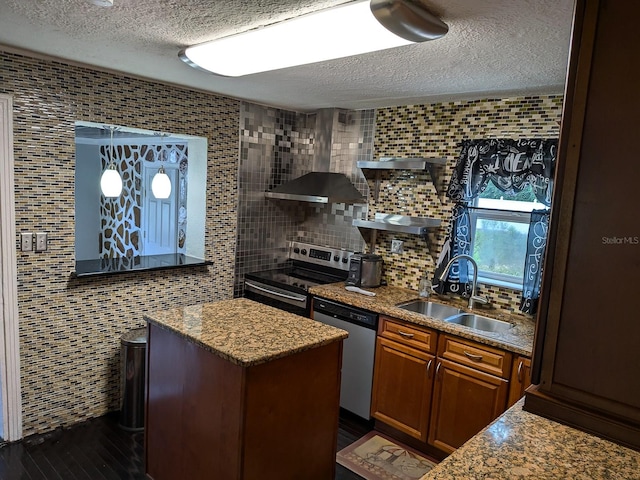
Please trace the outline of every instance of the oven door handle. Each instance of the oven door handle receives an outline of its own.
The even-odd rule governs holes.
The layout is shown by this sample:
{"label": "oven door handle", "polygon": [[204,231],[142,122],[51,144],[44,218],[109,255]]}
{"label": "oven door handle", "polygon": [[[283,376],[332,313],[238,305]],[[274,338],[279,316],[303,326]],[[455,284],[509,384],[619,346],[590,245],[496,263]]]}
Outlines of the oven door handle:
{"label": "oven door handle", "polygon": [[305,295],[304,297],[289,295],[285,294],[261,287],[257,285],[247,281],[245,281],[245,285],[263,292],[267,293],[284,298],[300,302],[304,302],[308,299]]}

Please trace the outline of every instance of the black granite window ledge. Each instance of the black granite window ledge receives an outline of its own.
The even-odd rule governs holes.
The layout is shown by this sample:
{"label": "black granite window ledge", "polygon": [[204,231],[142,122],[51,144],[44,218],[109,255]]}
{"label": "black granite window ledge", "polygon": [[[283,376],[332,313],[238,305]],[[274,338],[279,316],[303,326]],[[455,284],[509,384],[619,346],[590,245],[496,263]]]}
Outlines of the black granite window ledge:
{"label": "black granite window ledge", "polygon": [[160,255],[139,256],[126,258],[116,258],[76,261],[76,269],[72,275],[76,277],[86,277],[91,276],[135,273],[143,271],[162,270],[168,269],[201,267],[209,265],[214,265],[212,261],[197,258],[181,254],[164,254]]}

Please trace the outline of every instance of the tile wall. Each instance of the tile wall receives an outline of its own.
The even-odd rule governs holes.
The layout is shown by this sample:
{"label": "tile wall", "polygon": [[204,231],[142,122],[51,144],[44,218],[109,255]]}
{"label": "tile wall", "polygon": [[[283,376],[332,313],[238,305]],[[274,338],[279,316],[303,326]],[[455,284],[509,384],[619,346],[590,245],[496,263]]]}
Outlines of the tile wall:
{"label": "tile wall", "polygon": [[[445,194],[449,179],[458,156],[460,142],[466,139],[499,138],[558,137],[563,96],[535,96],[393,107],[376,110],[374,159],[390,156],[407,157],[443,157],[447,159],[446,165],[436,168],[434,179],[427,172],[389,171],[382,174],[380,193],[377,203],[371,196],[368,215],[371,219],[378,212],[442,219],[441,227],[433,230],[426,239],[418,236],[380,232],[377,237],[377,253],[383,255],[385,266],[384,272],[388,283],[417,290],[420,277],[426,271],[431,276],[446,237],[452,204]],[[489,296],[494,306],[508,312],[518,311],[520,292],[510,289],[480,285],[481,293]],[[393,238],[404,240],[404,253],[389,253]],[[369,183],[373,188],[373,179],[369,177]]]}
{"label": "tile wall", "polygon": [[[49,249],[46,253],[18,252],[18,292],[21,373],[24,436],[46,431],[119,409],[120,336],[128,329],[144,325],[142,314],[147,311],[228,298],[233,295],[237,193],[238,124],[240,103],[236,100],[51,61],[40,60],[0,51],[0,93],[11,94],[14,100],[14,128],[16,233],[40,231],[49,233]],[[207,211],[204,255],[215,263],[207,268],[171,270],[79,279],[74,278],[74,123],[78,120],[208,137]]]}
{"label": "tile wall", "polygon": [[318,153],[318,140],[316,132],[317,114],[303,114],[243,102],[241,107],[240,130],[241,141],[239,167],[238,241],[237,248],[235,294],[241,296],[244,274],[274,268],[286,260],[286,244],[293,240],[357,251],[363,248],[363,238],[351,224],[353,219],[366,217],[366,205],[318,204],[264,198],[264,192],[313,170],[344,173],[366,197],[368,186],[365,178],[356,166],[356,161],[372,159],[375,114],[373,110],[328,112],[333,119],[330,158],[320,159]]}
{"label": "tile wall", "polygon": [[[378,250],[385,258],[385,275],[390,284],[416,288],[421,272],[431,271],[444,239],[451,203],[436,189],[428,173],[384,172],[380,197],[375,202],[369,192],[374,183],[355,167],[356,160],[370,160],[385,156],[446,156],[448,165],[437,170],[436,185],[443,192],[457,155],[459,142],[466,138],[537,136],[557,136],[562,104],[560,96],[514,98],[408,106],[344,113],[334,132],[330,170],[346,173],[363,194],[370,196],[369,205],[318,205],[266,200],[263,192],[313,169],[315,117],[55,62],[0,52],[0,92],[14,95],[16,232],[43,231],[50,233],[48,253],[18,252],[18,282],[24,435],[46,431],[119,409],[119,338],[125,330],[143,325],[142,315],[145,311],[227,298],[239,294],[243,273],[270,268],[284,259],[282,245],[292,239],[361,251],[364,245],[360,232],[351,226],[351,220],[381,212],[442,218],[444,225],[425,238],[379,232]],[[74,122],[80,120],[208,137],[207,219],[204,255],[215,263],[206,269],[161,271],[82,279],[74,279]],[[505,310],[516,309],[520,294],[511,290],[482,287]],[[392,237],[404,240],[404,254],[388,254]]]}

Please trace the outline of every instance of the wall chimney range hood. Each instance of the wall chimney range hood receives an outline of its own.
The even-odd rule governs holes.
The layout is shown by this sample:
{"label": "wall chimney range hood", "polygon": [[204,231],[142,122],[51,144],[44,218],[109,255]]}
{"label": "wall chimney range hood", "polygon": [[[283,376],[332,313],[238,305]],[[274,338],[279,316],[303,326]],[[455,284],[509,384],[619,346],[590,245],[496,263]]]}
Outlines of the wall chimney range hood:
{"label": "wall chimney range hood", "polygon": [[[334,170],[339,168],[340,162],[332,160],[332,153],[335,142],[334,135],[338,138],[337,132],[344,134],[350,130],[349,119],[350,112],[335,108],[320,109],[309,116],[315,117],[315,122],[313,126],[313,163],[311,171],[291,180],[264,193],[266,198],[298,201],[314,203],[330,203],[363,204],[367,203],[367,199],[355,186],[346,174]],[[336,149],[340,151],[340,144]]]}
{"label": "wall chimney range hood", "polygon": [[314,203],[366,203],[366,199],[362,195],[345,175],[341,173],[323,172],[310,172],[275,188],[269,192],[264,193],[267,198],[302,201]]}

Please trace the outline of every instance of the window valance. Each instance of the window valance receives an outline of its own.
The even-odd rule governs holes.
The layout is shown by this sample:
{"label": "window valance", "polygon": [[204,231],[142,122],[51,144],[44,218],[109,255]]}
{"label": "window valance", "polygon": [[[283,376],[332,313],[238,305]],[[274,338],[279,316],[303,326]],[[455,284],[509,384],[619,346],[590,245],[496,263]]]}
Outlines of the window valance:
{"label": "window valance", "polygon": [[467,140],[463,142],[460,157],[451,178],[447,194],[455,202],[469,202],[484,191],[490,180],[503,192],[518,192],[530,184],[538,201],[546,206],[550,206],[553,187],[553,175],[557,151],[557,139],[486,139],[484,140]]}

